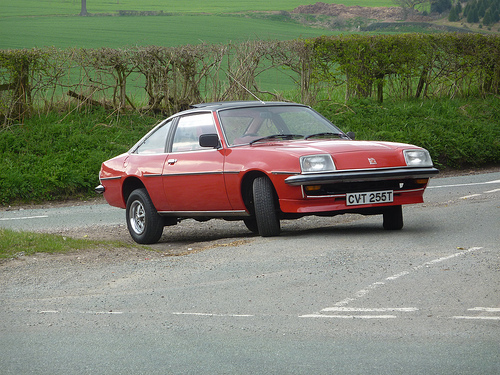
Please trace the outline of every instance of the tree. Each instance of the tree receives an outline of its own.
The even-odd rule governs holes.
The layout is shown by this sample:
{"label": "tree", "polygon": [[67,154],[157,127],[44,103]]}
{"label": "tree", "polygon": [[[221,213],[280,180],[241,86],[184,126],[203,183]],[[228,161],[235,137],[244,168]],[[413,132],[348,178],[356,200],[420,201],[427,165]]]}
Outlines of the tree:
{"label": "tree", "polygon": [[451,0],[431,0],[431,13],[443,13],[451,9],[452,5],[452,4]]}
{"label": "tree", "polygon": [[485,13],[483,20],[483,24],[487,26],[491,25],[494,23],[493,19],[493,15],[491,9],[492,8],[488,8]]}
{"label": "tree", "polygon": [[81,0],[81,9],[80,16],[87,16],[88,14],[86,7],[86,0]]}
{"label": "tree", "polygon": [[448,21],[452,22],[456,22],[460,19],[455,6],[452,6],[448,17]]}
{"label": "tree", "polygon": [[474,7],[468,12],[467,17],[467,22],[470,23],[477,23],[479,22],[479,18],[478,11],[477,7]]}
{"label": "tree", "polygon": [[392,0],[396,5],[400,6],[403,10],[405,17],[410,13],[414,12],[416,6],[425,3],[429,1],[427,0]]}

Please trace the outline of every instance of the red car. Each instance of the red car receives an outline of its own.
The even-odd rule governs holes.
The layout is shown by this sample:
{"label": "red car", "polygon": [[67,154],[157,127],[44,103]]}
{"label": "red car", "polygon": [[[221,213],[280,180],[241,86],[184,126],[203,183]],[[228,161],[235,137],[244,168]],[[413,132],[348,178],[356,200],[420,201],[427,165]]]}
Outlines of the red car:
{"label": "red car", "polygon": [[100,185],[96,188],[110,205],[125,208],[127,225],[132,238],[139,243],[146,244],[158,242],[165,226],[173,225],[186,218],[193,218],[202,221],[213,218],[232,220],[243,220],[249,230],[262,236],[274,236],[280,234],[280,219],[293,219],[308,215],[331,216],[347,213],[383,214],[383,228],[397,230],[403,227],[402,205],[423,202],[423,194],[430,177],[437,174],[428,151],[413,145],[385,142],[355,141],[352,133],[346,134],[308,106],[292,103],[251,101],[247,102],[221,102],[194,105],[191,109],[176,114],[161,122],[126,153],[104,162],[100,172]]}

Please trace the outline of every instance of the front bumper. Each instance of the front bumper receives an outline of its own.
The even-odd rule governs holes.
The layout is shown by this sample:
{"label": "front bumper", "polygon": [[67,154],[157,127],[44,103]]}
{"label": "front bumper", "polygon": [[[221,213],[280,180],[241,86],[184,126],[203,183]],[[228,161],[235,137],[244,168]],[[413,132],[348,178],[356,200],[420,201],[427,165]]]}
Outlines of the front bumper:
{"label": "front bumper", "polygon": [[103,194],[105,191],[105,187],[102,185],[98,185],[98,186],[94,188],[96,189],[94,189],[96,193],[101,194]]}
{"label": "front bumper", "polygon": [[416,179],[429,178],[438,174],[440,171],[433,167],[421,168],[398,167],[398,168],[363,169],[361,170],[341,170],[329,173],[307,174],[303,174],[291,176],[285,179],[285,183],[292,186],[331,184],[336,183],[353,182],[370,181],[385,180]]}

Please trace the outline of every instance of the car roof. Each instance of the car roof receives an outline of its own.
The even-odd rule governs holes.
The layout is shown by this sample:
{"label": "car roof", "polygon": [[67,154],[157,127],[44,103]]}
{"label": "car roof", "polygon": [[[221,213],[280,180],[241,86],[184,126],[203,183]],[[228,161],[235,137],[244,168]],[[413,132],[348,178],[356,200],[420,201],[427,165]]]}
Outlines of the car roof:
{"label": "car roof", "polygon": [[190,108],[195,109],[203,109],[218,110],[231,108],[250,107],[256,106],[258,107],[262,107],[274,105],[282,105],[305,106],[301,104],[289,102],[280,102],[272,101],[268,102],[260,101],[222,101],[220,102],[202,103],[191,105],[190,104]]}

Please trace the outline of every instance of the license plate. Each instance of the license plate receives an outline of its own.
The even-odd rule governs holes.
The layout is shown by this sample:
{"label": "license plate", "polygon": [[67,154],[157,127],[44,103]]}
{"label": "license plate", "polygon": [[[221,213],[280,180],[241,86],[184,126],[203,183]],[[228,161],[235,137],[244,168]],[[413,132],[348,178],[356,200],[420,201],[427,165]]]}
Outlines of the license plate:
{"label": "license plate", "polygon": [[354,205],[377,204],[381,204],[386,203],[393,202],[393,193],[392,189],[387,191],[367,192],[355,193],[346,193],[346,205]]}

